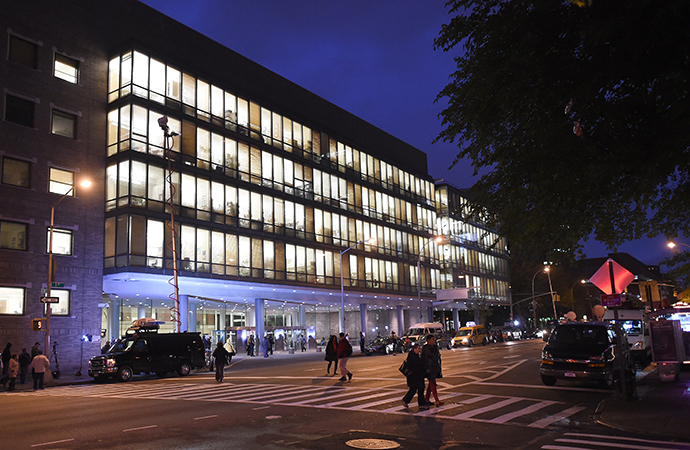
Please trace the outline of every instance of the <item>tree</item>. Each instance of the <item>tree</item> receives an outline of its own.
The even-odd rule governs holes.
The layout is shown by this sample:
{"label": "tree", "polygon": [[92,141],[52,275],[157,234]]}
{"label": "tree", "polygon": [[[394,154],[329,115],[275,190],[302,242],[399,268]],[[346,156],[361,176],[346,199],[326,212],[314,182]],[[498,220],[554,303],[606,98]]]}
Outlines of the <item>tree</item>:
{"label": "tree", "polygon": [[495,213],[499,219],[492,225],[523,251],[554,261],[581,254],[582,243],[591,236],[611,247],[644,236],[690,234],[690,82],[690,2],[683,0],[595,0],[583,1],[551,0],[450,0],[447,5],[453,18],[442,29],[434,47],[456,54],[457,70],[436,100],[448,101],[440,116],[444,127],[437,139],[457,143],[460,151],[455,162],[468,157],[480,179],[471,189],[476,203]]}

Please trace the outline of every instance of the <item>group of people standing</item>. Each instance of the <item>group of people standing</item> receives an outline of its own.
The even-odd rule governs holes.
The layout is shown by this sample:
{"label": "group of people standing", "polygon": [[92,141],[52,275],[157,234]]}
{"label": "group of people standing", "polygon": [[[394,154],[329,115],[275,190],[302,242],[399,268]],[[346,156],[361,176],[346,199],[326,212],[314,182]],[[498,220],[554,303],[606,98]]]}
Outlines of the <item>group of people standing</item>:
{"label": "group of people standing", "polygon": [[338,381],[350,381],[354,375],[347,368],[347,362],[352,353],[352,346],[342,331],[337,339],[335,335],[332,334],[326,346],[325,353],[325,360],[328,361],[327,375],[330,375],[330,369],[332,364],[335,363],[333,374],[335,376],[340,365],[340,369],[341,377]]}
{"label": "group of people standing", "polygon": [[37,341],[31,349],[31,354],[28,353],[24,347],[19,355],[11,351],[12,344],[8,342],[2,352],[0,359],[2,366],[2,374],[0,378],[0,383],[10,391],[16,390],[16,379],[19,377],[21,384],[25,384],[29,366],[32,370],[33,384],[33,390],[43,389],[44,378],[46,370],[50,367],[50,361],[42,352],[38,347],[40,345]]}
{"label": "group of people standing", "polygon": [[[403,406],[407,409],[415,394],[417,395],[419,409],[428,409],[433,403],[429,402],[433,394],[436,406],[440,406],[445,403],[439,400],[437,390],[436,379],[442,377],[442,369],[440,351],[437,345],[435,336],[431,334],[427,336],[425,344],[413,343],[407,357],[407,385],[409,389],[407,393],[402,400]],[[428,379],[428,386],[425,394],[425,379]]]}

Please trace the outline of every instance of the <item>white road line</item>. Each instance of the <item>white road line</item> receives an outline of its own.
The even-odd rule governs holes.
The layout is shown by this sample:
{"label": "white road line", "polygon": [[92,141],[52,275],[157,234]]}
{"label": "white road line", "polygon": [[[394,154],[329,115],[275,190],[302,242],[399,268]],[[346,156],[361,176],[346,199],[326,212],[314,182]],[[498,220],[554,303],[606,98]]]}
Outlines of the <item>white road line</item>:
{"label": "white road line", "polygon": [[517,417],[523,416],[539,410],[557,403],[559,403],[554,401],[541,401],[543,402],[536,403],[520,410],[516,411],[497,417],[488,421],[491,423],[504,423]]}
{"label": "white road line", "polygon": [[72,438],[69,438],[71,439],[66,439],[48,442],[41,443],[37,444],[33,444],[29,447],[37,447],[50,445],[57,444],[74,441],[76,439]]}
{"label": "white road line", "polygon": [[508,383],[484,382],[479,381],[479,382],[473,384],[479,384],[489,386],[516,388],[546,389],[551,390],[575,391],[579,392],[602,393],[610,393],[610,390],[582,387],[558,386],[547,386],[539,384],[531,385]]}
{"label": "white road line", "polygon": [[570,432],[565,434],[565,436],[588,437],[596,438],[601,439],[614,439],[618,440],[634,442],[655,444],[655,445],[659,444],[673,446],[684,446],[685,449],[690,444],[681,442],[675,442],[655,440],[651,440],[638,438],[619,436],[599,435],[594,434],[578,433],[574,433]]}
{"label": "white road line", "polygon": [[577,444],[581,444],[594,445],[619,449],[646,450],[668,450],[670,447],[654,447],[646,445],[639,445],[625,444],[617,442],[592,441],[588,441],[576,439],[556,439],[556,442],[561,442]]}
{"label": "white road line", "polygon": [[[294,386],[296,387],[282,389],[278,392],[273,391],[271,392],[267,392],[257,395],[242,397],[242,400],[251,401],[255,401],[270,400],[275,399],[279,397],[284,397],[292,395],[296,392],[299,392],[304,390],[309,387],[301,386]],[[267,388],[273,389],[273,386],[267,386]]]}
{"label": "white road line", "polygon": [[210,415],[208,416],[204,416],[195,418],[192,420],[203,420],[207,419],[214,418],[218,417],[218,415]]}
{"label": "white road line", "polygon": [[[343,392],[339,394],[330,395],[327,399],[333,399],[343,397],[347,397],[358,394],[356,392],[362,392],[343,388]],[[287,404],[298,406],[303,406],[316,402],[324,400],[324,398],[321,397],[297,402],[287,402]],[[364,392],[372,392],[372,390],[368,390]]]}
{"label": "white road line", "polygon": [[577,413],[585,409],[584,407],[575,406],[554,414],[546,417],[532,423],[528,425],[528,427],[537,428],[544,428],[556,422],[560,421]]}
{"label": "white road line", "polygon": [[139,427],[122,430],[122,432],[127,432],[143,430],[148,429],[156,428],[158,426],[156,425],[148,425],[150,426]]}
{"label": "white road line", "polygon": [[[401,390],[400,391],[390,392],[391,391],[381,392],[369,396],[363,397],[358,395],[354,397],[348,399],[335,402],[330,402],[320,405],[325,407],[334,406],[338,406],[344,404],[357,402],[375,398],[379,398],[383,396],[389,397],[393,394],[405,392]],[[365,405],[358,405],[355,409],[361,409],[367,406]],[[387,400],[385,403],[389,402],[394,400]]]}
{"label": "white road line", "polygon": [[506,399],[487,406],[453,416],[454,419],[459,420],[471,419],[472,418],[483,413],[495,410],[524,400],[523,398],[508,398]]}

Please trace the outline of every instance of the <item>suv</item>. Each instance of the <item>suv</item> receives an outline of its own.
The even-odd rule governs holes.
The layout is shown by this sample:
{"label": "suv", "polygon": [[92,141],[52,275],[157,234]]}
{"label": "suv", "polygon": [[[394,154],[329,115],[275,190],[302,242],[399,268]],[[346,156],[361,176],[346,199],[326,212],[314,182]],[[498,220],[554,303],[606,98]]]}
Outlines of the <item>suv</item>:
{"label": "suv", "polygon": [[485,346],[488,342],[488,334],[483,324],[470,327],[463,327],[459,329],[452,341],[452,347],[463,346],[473,347],[476,344],[480,343]]}
{"label": "suv", "polygon": [[444,332],[443,325],[439,323],[420,323],[412,326],[403,337],[403,341],[407,337],[412,343],[416,342],[421,345],[425,344],[427,335],[432,335],[436,337],[436,344],[441,349],[450,349],[452,346],[451,338],[448,334]]}
{"label": "suv", "polygon": [[195,368],[203,368],[205,364],[205,353],[202,339],[199,333],[163,333],[159,334],[157,328],[136,327],[130,329],[126,335],[115,343],[105,354],[90,358],[88,374],[98,381],[104,381],[111,376],[123,381],[130,381],[133,375],[140,373],[155,373],[162,378],[169,372],[175,371],[181,376],[186,376]]}
{"label": "suv", "polygon": [[619,324],[602,322],[594,322],[582,323],[572,322],[559,325],[553,331],[546,346],[542,349],[542,362],[540,366],[541,377],[544,384],[550,386],[554,385],[557,379],[596,380],[602,387],[609,388],[613,386],[615,382],[619,382],[622,364],[626,377],[626,385],[629,390],[634,390],[635,370],[630,349],[625,332]]}

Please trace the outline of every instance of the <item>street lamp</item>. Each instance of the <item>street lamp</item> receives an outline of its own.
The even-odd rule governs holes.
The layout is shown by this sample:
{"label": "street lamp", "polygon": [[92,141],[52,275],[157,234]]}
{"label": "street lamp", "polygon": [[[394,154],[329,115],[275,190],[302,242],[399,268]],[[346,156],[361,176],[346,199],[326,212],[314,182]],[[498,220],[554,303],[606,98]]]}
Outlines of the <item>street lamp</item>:
{"label": "street lamp", "polygon": [[376,238],[370,238],[370,239],[357,242],[346,249],[340,252],[340,267],[341,289],[341,311],[340,332],[345,333],[345,319],[344,296],[344,287],[343,264],[343,255],[353,248],[360,244],[365,243],[372,245],[376,242]]}
{"label": "street lamp", "polygon": [[677,242],[669,241],[671,242],[668,242],[667,246],[672,249],[676,247],[678,245],[682,245],[686,247],[690,248],[690,245],[680,242],[675,243]]}
{"label": "street lamp", "polygon": [[547,275],[549,282],[550,293],[552,301],[554,316],[554,320],[558,320],[558,317],[556,309],[555,302],[554,292],[552,287],[552,283],[550,275],[550,267],[549,265],[545,265],[544,271],[548,274]]}
{"label": "street lamp", "polygon": [[574,288],[578,283],[583,284],[585,284],[587,281],[585,279],[581,279],[573,284],[571,288],[571,308],[574,312]]}
{"label": "street lamp", "polygon": [[[418,257],[417,266],[417,279],[418,291],[419,313],[419,318],[421,323],[423,320],[422,306],[421,291],[421,260],[423,251],[426,247],[428,245],[433,241],[430,238],[420,249]],[[443,238],[444,237],[438,236],[432,239],[438,243],[442,242]]]}
{"label": "street lamp", "polygon": [[[46,293],[46,297],[51,297],[51,290],[53,279],[53,269],[54,265],[53,252],[53,234],[55,210],[59,203],[71,193],[76,188],[73,184],[68,191],[56,202],[51,205],[51,212],[49,234],[49,239],[48,252],[49,256],[48,273],[48,280]],[[49,358],[50,340],[50,317],[52,308],[51,303],[46,302],[46,322],[45,349],[47,355]],[[91,181],[85,180],[80,183],[82,187],[87,188],[91,186]]]}
{"label": "street lamp", "polygon": [[[537,311],[537,303],[535,295],[535,281],[536,275],[542,272],[548,273],[551,267],[545,264],[543,268],[539,270],[533,275],[532,282],[532,301],[534,316],[535,328],[539,327],[538,326]],[[549,281],[551,284],[550,277],[549,277]],[[554,311],[555,309],[555,302],[554,304]]]}

